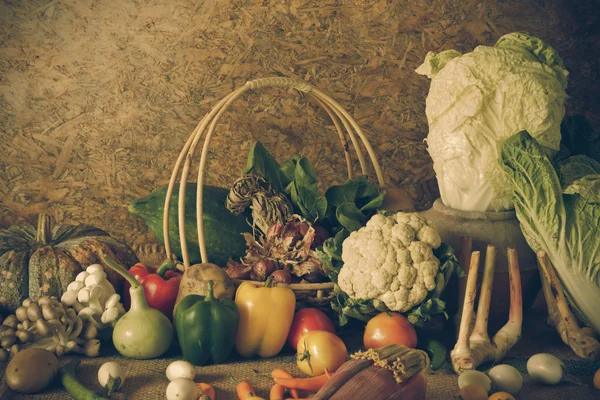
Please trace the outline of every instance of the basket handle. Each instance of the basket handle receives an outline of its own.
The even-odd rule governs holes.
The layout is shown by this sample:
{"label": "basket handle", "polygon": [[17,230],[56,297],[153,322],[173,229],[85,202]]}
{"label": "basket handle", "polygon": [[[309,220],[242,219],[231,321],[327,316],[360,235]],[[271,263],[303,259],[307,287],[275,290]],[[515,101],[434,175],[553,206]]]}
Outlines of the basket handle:
{"label": "basket handle", "polygon": [[348,144],[344,132],[348,135],[358,158],[362,173],[366,175],[367,171],[365,159],[357,139],[355,131],[367,151],[375,171],[379,186],[383,188],[385,184],[384,177],[374,151],[365,135],[356,122],[339,103],[315,87],[304,81],[296,79],[281,77],[271,77],[249,81],[223,98],[202,119],[189,137],[176,161],[168,185],[163,214],[163,226],[165,250],[167,258],[171,258],[171,249],[169,237],[169,214],[172,195],[180,169],[181,175],[179,188],[178,211],[178,218],[180,243],[185,271],[190,267],[190,262],[186,239],[185,226],[185,197],[187,180],[192,158],[200,139],[205,135],[198,172],[197,182],[196,207],[198,239],[202,263],[208,262],[204,233],[203,218],[203,191],[205,170],[209,145],[219,119],[232,103],[247,91],[265,88],[292,88],[313,98],[330,116],[338,133],[345,155],[348,177],[352,177],[351,161],[348,149]]}

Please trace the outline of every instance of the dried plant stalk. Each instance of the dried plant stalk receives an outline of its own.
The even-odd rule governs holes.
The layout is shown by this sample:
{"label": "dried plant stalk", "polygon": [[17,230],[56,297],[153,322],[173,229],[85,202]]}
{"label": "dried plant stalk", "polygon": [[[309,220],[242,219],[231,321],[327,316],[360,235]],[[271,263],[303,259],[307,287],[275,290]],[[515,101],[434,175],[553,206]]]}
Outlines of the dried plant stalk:
{"label": "dried plant stalk", "polygon": [[480,255],[478,251],[472,253],[470,266],[467,281],[466,291],[457,343],[451,353],[451,357],[453,368],[457,373],[476,368],[481,364],[488,361],[499,362],[515,344],[521,336],[522,322],[522,296],[520,272],[516,250],[510,248],[507,250],[510,285],[510,309],[508,322],[490,340],[487,327],[495,267],[496,250],[495,246],[488,245],[478,308],[475,325],[471,334],[469,335],[471,321],[473,317],[473,308],[476,295],[477,277]]}
{"label": "dried plant stalk", "polygon": [[564,343],[568,345],[580,357],[591,360],[596,360],[600,359],[600,343],[594,338],[586,334],[580,327],[567,302],[562,286],[559,281],[553,266],[545,252],[540,250],[536,254],[539,267],[543,291],[548,310],[548,323],[555,327]]}

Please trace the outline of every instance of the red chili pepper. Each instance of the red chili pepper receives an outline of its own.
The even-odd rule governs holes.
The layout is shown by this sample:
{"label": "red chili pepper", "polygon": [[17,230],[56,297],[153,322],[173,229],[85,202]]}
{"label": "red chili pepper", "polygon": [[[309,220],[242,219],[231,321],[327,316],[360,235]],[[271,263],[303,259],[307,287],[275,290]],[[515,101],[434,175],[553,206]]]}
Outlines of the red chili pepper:
{"label": "red chili pepper", "polygon": [[[180,272],[173,270],[173,265],[171,261],[167,260],[158,267],[147,266],[141,263],[137,263],[128,270],[142,286],[149,306],[160,311],[172,320],[173,316],[173,310],[177,297],[182,276]],[[130,296],[129,292],[130,284],[125,281],[124,290],[124,306],[128,310],[130,306]]]}

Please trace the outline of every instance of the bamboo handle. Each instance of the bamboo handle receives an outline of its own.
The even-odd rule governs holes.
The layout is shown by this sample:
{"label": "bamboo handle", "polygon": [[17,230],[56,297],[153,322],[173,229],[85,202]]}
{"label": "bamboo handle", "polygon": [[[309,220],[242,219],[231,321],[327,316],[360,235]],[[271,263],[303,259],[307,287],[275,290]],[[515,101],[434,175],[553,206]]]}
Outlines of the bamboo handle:
{"label": "bamboo handle", "polygon": [[249,90],[258,90],[264,88],[273,88],[294,89],[311,97],[325,110],[332,120],[338,133],[345,156],[348,173],[348,177],[352,178],[351,163],[347,141],[344,133],[348,135],[358,158],[362,173],[366,175],[368,171],[360,143],[364,146],[372,164],[380,187],[384,187],[385,181],[374,151],[368,140],[356,122],[343,108],[339,103],[307,82],[296,79],[280,77],[272,77],[249,81],[243,86],[230,93],[217,103],[210,112],[203,117],[186,142],[175,164],[169,183],[166,196],[163,217],[163,227],[166,256],[171,257],[171,249],[169,237],[169,214],[171,199],[179,172],[181,172],[178,205],[178,218],[180,242],[183,259],[184,269],[189,268],[190,262],[185,233],[185,200],[186,186],[192,158],[200,140],[204,137],[197,177],[196,207],[198,239],[202,262],[208,262],[204,233],[203,216],[203,191],[207,158],[210,142],[219,119],[232,103]]}

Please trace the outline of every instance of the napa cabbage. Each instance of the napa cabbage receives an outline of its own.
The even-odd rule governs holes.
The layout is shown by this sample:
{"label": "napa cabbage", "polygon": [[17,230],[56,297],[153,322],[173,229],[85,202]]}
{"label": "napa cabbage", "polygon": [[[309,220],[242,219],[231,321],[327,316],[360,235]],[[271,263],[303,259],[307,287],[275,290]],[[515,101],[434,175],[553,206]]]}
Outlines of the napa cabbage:
{"label": "napa cabbage", "polygon": [[499,211],[512,209],[512,189],[508,178],[497,163],[503,141],[514,133],[525,130],[541,145],[544,153],[550,155],[559,149],[561,139],[560,125],[565,113],[566,90],[568,73],[556,51],[539,39],[524,33],[511,33],[501,37],[494,46],[477,46],[473,52],[462,54],[455,50],[449,50],[438,53],[428,52],[424,63],[415,71],[432,79],[426,102],[426,112],[429,128],[427,139],[428,150],[432,158],[442,200],[446,206],[463,211]]}
{"label": "napa cabbage", "polygon": [[556,169],[541,147],[527,132],[521,132],[506,139],[503,144],[500,164],[506,173],[513,192],[513,200],[517,217],[520,223],[521,229],[529,245],[535,251],[543,250],[548,255],[565,290],[569,302],[576,314],[585,322],[600,333],[600,313],[598,309],[600,305],[600,163],[584,155],[576,155],[556,163]]}

